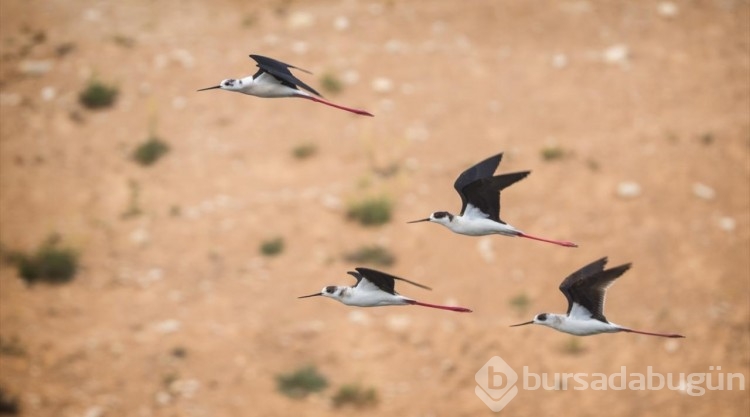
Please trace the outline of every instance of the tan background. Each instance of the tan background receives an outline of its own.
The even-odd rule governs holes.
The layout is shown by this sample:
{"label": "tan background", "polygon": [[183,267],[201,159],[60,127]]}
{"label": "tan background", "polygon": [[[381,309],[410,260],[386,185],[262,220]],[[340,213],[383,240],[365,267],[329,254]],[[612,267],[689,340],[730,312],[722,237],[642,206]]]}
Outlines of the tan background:
{"label": "tan background", "polygon": [[[0,336],[20,340],[25,356],[0,355],[0,386],[19,397],[23,416],[229,416],[352,415],[353,409],[334,410],[329,400],[339,385],[355,382],[378,389],[380,404],[359,414],[391,416],[495,416],[474,394],[474,373],[492,356],[499,355],[518,371],[525,365],[533,372],[645,372],[647,365],[661,372],[708,372],[709,365],[750,378],[750,195],[750,5],[738,0],[675,2],[676,12],[658,2],[338,1],[69,1],[7,0],[1,6],[0,242],[7,248],[32,250],[53,232],[81,253],[82,270],[72,284],[26,287],[8,264],[0,269]],[[713,391],[699,398],[677,391],[520,391],[504,414],[612,416],[745,415],[750,407],[747,391]],[[532,175],[503,194],[503,219],[530,233],[578,242],[578,250],[504,237],[468,238],[431,224],[405,225],[438,209],[459,210],[452,184],[460,170],[500,150],[507,153],[498,172],[532,169]],[[556,286],[569,272],[606,254],[614,265],[632,261],[635,267],[612,288],[606,312],[613,321],[639,329],[685,333],[687,340],[672,340],[624,334],[580,338],[581,354],[568,353],[571,337],[542,327],[507,328],[542,311],[565,312],[565,301]],[[414,307],[355,309],[324,299],[296,300],[326,285],[351,283],[342,253],[373,242],[383,244],[399,257],[388,271],[434,287],[432,292],[401,286],[402,293],[427,301],[461,304],[476,310],[465,315]],[[359,117],[300,99],[267,100],[219,91],[196,93],[196,89],[255,72],[248,53],[271,56],[315,72],[298,76],[316,88],[328,72],[350,83],[333,100],[372,111],[376,118]],[[324,393],[296,402],[276,392],[275,375],[314,363],[332,384]],[[349,201],[383,193],[396,201],[393,222],[378,228],[364,228],[344,219]],[[93,112],[80,107],[76,96],[92,76],[119,86],[121,95],[114,108]],[[151,119],[173,150],[153,167],[143,168],[129,160],[130,151],[147,138]],[[286,251],[272,260],[259,255],[259,243],[278,234],[286,239]],[[130,203],[129,181],[139,183],[141,216],[122,219]],[[317,144],[319,154],[303,162],[291,157],[292,148],[307,141]],[[631,199],[618,196],[619,183],[638,182],[642,192]],[[544,162],[541,150],[558,145],[567,157]],[[509,302],[521,294],[531,299],[524,313]],[[55,51],[68,42],[76,47],[61,57]],[[187,350],[183,360],[170,355],[177,346]],[[52,67],[32,75],[36,61]],[[700,198],[701,183],[715,192]],[[47,38],[35,44],[32,37],[41,30]],[[180,380],[170,391],[164,381]]]}

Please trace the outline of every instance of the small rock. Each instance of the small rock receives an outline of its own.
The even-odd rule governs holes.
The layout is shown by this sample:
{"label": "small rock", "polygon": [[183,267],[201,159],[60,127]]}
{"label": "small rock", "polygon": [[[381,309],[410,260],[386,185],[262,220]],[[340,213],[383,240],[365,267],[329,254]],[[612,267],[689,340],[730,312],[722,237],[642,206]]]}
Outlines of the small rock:
{"label": "small rock", "polygon": [[54,87],[48,86],[44,87],[41,91],[41,97],[43,101],[49,101],[53,100],[56,96],[56,90]]}
{"label": "small rock", "polygon": [[299,29],[311,27],[314,24],[315,20],[314,16],[312,14],[304,12],[298,12],[291,14],[288,20],[288,24],[289,28],[294,29]]}
{"label": "small rock", "polygon": [[82,415],[85,417],[101,417],[104,415],[104,411],[103,407],[99,406],[92,406],[87,409],[87,411]]}
{"label": "small rock", "polygon": [[385,93],[390,92],[393,88],[393,83],[390,79],[382,77],[378,77],[372,81],[372,87],[375,92],[381,93]]}
{"label": "small rock", "polygon": [[618,184],[617,189],[617,196],[624,198],[635,198],[641,195],[642,192],[641,187],[637,182],[631,181],[623,181]]}
{"label": "small rock", "polygon": [[181,321],[173,319],[169,319],[155,324],[153,327],[156,332],[163,334],[167,334],[177,332],[181,326]]}
{"label": "small rock", "polygon": [[299,54],[305,54],[309,49],[308,45],[306,42],[302,41],[297,41],[292,44],[291,49],[294,53]]}
{"label": "small rock", "polygon": [[364,325],[369,325],[370,321],[371,321],[369,316],[367,313],[357,310],[353,310],[348,314],[349,321],[355,324]]}
{"label": "small rock", "polygon": [[418,142],[426,141],[430,136],[430,132],[422,123],[417,123],[407,128],[405,134],[406,138],[411,141],[420,141]]}
{"label": "small rock", "polygon": [[551,65],[555,68],[561,69],[567,66],[568,62],[568,58],[566,54],[562,53],[557,53],[552,56]]}
{"label": "small rock", "polygon": [[662,2],[657,5],[657,10],[659,15],[666,18],[671,18],[677,15],[679,10],[677,5],[674,3],[666,1],[667,2]]}
{"label": "small rock", "polygon": [[130,235],[130,239],[132,243],[140,245],[146,243],[150,240],[150,235],[148,231],[144,228],[140,228],[133,231]]}
{"label": "small rock", "polygon": [[346,70],[342,75],[342,79],[346,84],[351,85],[355,84],[359,81],[360,77],[358,72],[355,70]]}
{"label": "small rock", "polygon": [[48,60],[24,60],[19,63],[19,71],[25,75],[40,76],[45,74],[49,72],[53,67],[52,61]]}
{"label": "small rock", "polygon": [[715,198],[715,190],[711,187],[701,183],[693,183],[693,193],[698,197],[707,200],[711,200]]}
{"label": "small rock", "polygon": [[168,392],[164,391],[160,391],[155,394],[155,400],[157,404],[161,406],[165,406],[171,403],[172,397]]}
{"label": "small rock", "polygon": [[605,62],[611,64],[615,64],[624,65],[628,63],[630,54],[628,46],[623,44],[618,44],[609,47],[603,52],[602,57]]}
{"label": "small rock", "polygon": [[406,315],[392,315],[388,317],[386,323],[388,329],[395,332],[400,333],[404,331],[411,326],[411,318]]}
{"label": "small rock", "polygon": [[494,261],[495,257],[494,251],[492,247],[493,240],[495,240],[490,237],[486,236],[479,239],[477,244],[477,248],[479,252],[481,257],[486,261],[484,262],[490,263]]}
{"label": "small rock", "polygon": [[179,96],[172,99],[172,107],[176,110],[180,110],[185,108],[187,104],[187,100],[183,96]]}
{"label": "small rock", "polygon": [[664,344],[664,347],[665,351],[669,353],[673,353],[677,351],[680,347],[680,343],[673,339],[669,339],[671,340],[667,340]]}
{"label": "small rock", "polygon": [[338,196],[331,194],[325,194],[320,197],[320,201],[323,206],[328,209],[333,210],[337,210],[341,208],[342,204],[341,200]]}
{"label": "small rock", "polygon": [[733,217],[724,216],[719,219],[719,227],[723,230],[727,232],[731,232],[735,230],[736,226],[736,221]]}
{"label": "small rock", "polygon": [[339,16],[334,19],[333,25],[334,29],[339,31],[343,31],[349,28],[350,24],[349,19],[345,16]]}
{"label": "small rock", "polygon": [[170,391],[184,398],[191,398],[196,393],[200,386],[200,382],[195,379],[179,379],[172,382],[169,387]]}
{"label": "small rock", "polygon": [[392,40],[387,41],[385,45],[385,48],[386,52],[394,54],[403,52],[405,48],[405,47],[404,43],[400,41],[395,39],[390,39]]}

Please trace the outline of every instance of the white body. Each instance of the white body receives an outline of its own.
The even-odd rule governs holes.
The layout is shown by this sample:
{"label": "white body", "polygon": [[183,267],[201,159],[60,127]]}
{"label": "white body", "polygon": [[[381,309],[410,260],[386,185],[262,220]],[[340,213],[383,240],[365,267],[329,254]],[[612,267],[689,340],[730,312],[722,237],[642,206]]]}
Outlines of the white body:
{"label": "white body", "polygon": [[265,98],[279,98],[299,96],[309,96],[306,92],[292,88],[282,84],[275,78],[267,73],[262,73],[255,79],[251,76],[236,80],[235,88],[227,89],[229,91],[234,91],[253,96]]}
{"label": "white body", "polygon": [[[365,283],[364,280],[361,284],[355,287],[340,287],[336,293],[338,297],[330,297],[336,299],[346,305],[364,307],[370,307],[396,305],[407,305],[412,304],[412,300],[405,297],[399,294],[393,295],[378,289],[374,290],[359,288]],[[371,284],[366,286],[368,288]]]}
{"label": "white body", "polygon": [[621,327],[612,323],[607,323],[591,318],[569,316],[554,314],[547,314],[547,320],[543,322],[540,321],[535,323],[547,326],[562,332],[578,336],[585,336],[603,333],[615,333],[623,330]]}
{"label": "white body", "polygon": [[457,215],[453,217],[452,221],[446,222],[438,222],[456,233],[471,236],[481,236],[493,234],[499,234],[509,236],[517,236],[520,231],[509,225],[497,222],[487,218],[470,217]]}

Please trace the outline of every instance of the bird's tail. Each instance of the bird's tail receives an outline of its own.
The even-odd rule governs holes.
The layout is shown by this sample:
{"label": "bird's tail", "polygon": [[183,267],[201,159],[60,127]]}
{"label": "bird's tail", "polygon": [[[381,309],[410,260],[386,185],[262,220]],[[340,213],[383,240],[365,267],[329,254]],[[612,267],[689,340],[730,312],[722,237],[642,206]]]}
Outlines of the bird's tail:
{"label": "bird's tail", "polygon": [[416,305],[433,308],[440,309],[457,312],[466,312],[464,313],[472,312],[472,310],[464,307],[452,306],[447,306],[425,303],[414,300],[408,300],[409,304]]}

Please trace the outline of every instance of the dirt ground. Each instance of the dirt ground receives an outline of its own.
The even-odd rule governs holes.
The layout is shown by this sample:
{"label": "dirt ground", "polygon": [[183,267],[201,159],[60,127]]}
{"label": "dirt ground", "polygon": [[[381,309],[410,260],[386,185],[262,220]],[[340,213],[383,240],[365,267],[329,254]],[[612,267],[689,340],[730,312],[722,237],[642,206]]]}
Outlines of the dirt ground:
{"label": "dirt ground", "polygon": [[[54,232],[80,254],[81,270],[71,284],[27,286],[9,263],[0,267],[0,337],[21,351],[0,353],[0,388],[18,398],[22,416],[346,416],[496,416],[475,394],[475,374],[492,356],[501,356],[519,375],[524,366],[534,373],[645,373],[648,366],[661,373],[741,373],[746,387],[689,396],[685,390],[521,390],[501,413],[512,415],[649,416],[747,415],[750,405],[750,53],[750,2],[739,0],[655,2],[532,1],[195,1],[75,1],[4,0],[0,6],[0,241],[5,249],[32,251]],[[458,236],[435,224],[405,224],[437,210],[459,210],[452,181],[467,166],[498,152],[506,152],[498,172],[534,171],[503,194],[503,219],[527,232],[579,243],[572,249],[516,238]],[[540,326],[507,327],[541,312],[565,312],[565,299],[556,287],[568,273],[604,255],[613,266],[632,261],[634,267],[611,288],[605,313],[613,322],[642,329],[683,333],[686,340],[619,334],[576,339]],[[429,302],[458,304],[475,310],[466,315],[416,307],[352,308],[327,299],[295,299],[329,285],[351,284],[347,271],[358,265],[341,259],[343,254],[377,242],[396,254],[397,262],[383,270],[429,285],[434,291],[398,285],[403,294]],[[215,90],[196,94],[197,89],[255,72],[250,52],[274,57],[314,72],[298,76],[337,102],[371,111],[375,118],[361,117],[300,99],[267,100]],[[331,384],[323,391],[295,401],[277,391],[276,376],[313,364]],[[365,228],[345,218],[348,205],[368,196],[388,196],[395,204],[391,223]],[[78,94],[92,77],[119,87],[116,106],[94,112],[79,105]],[[335,408],[330,398],[346,383],[375,388],[379,402],[365,409]],[[129,155],[152,131],[168,143],[171,151],[151,168],[135,164]],[[275,258],[262,256],[258,245],[275,236],[284,237],[285,250]],[[343,81],[342,92],[326,94],[321,87],[326,76]],[[313,143],[318,153],[304,160],[293,157],[293,148]],[[560,149],[563,157],[547,161],[541,154]],[[123,216],[135,206],[141,215]]]}

